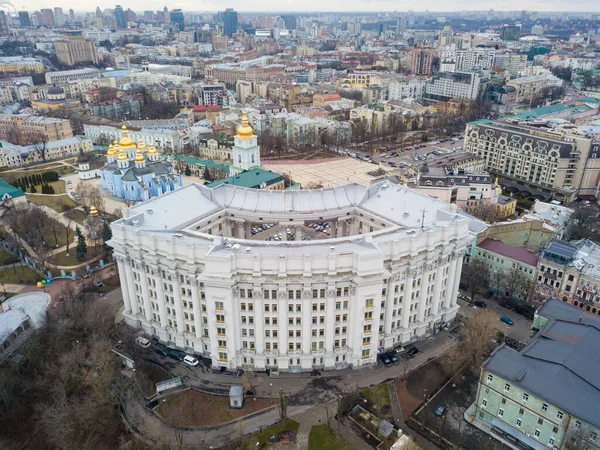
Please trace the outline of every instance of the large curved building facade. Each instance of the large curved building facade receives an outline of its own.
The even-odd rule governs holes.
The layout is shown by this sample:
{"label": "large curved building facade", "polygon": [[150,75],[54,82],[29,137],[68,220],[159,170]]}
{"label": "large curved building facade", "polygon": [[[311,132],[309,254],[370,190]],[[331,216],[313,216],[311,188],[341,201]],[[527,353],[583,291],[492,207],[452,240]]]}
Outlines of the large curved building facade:
{"label": "large curved building facade", "polygon": [[[267,191],[222,185],[212,189],[199,185],[190,185],[137,205],[127,211],[126,217],[113,223],[112,244],[117,258],[127,323],[170,345],[211,358],[213,366],[233,370],[246,367],[292,371],[365,366],[376,362],[378,349],[394,347],[432,334],[454,319],[458,308],[456,300],[463,257],[469,239],[468,220],[457,214],[455,206],[386,182],[369,187],[354,184],[328,189],[292,191]],[[329,223],[330,234],[310,232],[310,223]],[[275,224],[268,232],[252,233],[259,224]],[[280,229],[282,240],[267,240]]]}

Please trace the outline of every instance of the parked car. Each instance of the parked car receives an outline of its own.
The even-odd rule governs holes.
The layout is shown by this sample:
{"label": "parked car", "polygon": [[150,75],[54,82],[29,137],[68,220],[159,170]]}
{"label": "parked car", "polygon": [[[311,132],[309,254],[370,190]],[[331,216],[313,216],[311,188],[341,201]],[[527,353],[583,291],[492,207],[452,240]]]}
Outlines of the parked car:
{"label": "parked car", "polygon": [[444,404],[442,404],[438,406],[438,407],[435,411],[435,413],[436,415],[441,417],[444,413],[446,409],[446,405]]}
{"label": "parked car", "polygon": [[156,353],[163,356],[167,356],[169,352],[170,349],[164,345],[159,343],[157,343],[154,348]]}
{"label": "parked car", "polygon": [[498,302],[500,306],[501,306],[507,309],[511,310],[513,309],[513,305],[507,300],[502,300]]}
{"label": "parked car", "polygon": [[414,347],[410,347],[407,351],[406,354],[411,358],[417,355],[420,351],[418,348]]}
{"label": "parked car", "polygon": [[197,366],[199,363],[199,361],[195,358],[191,356],[187,355],[186,355],[183,360],[183,362],[191,366]]}
{"label": "parked car", "polygon": [[386,367],[390,367],[392,364],[391,360],[390,359],[386,353],[384,353],[380,355],[380,359],[382,362]]}
{"label": "parked car", "polygon": [[169,349],[168,352],[168,356],[173,359],[180,361],[184,361],[184,359],[187,355],[182,351],[174,349]]}
{"label": "parked car", "polygon": [[147,348],[150,347],[151,343],[148,339],[142,336],[138,336],[135,341],[139,346],[143,348]]}
{"label": "parked car", "polygon": [[512,326],[514,324],[513,320],[506,316],[502,316],[500,319],[500,321]]}
{"label": "parked car", "polygon": [[393,350],[389,351],[386,354],[390,360],[392,364],[397,364],[399,361],[398,357],[395,351]]}
{"label": "parked car", "polygon": [[473,306],[477,307],[482,309],[487,308],[487,304],[485,302],[481,301],[474,301],[473,304]]}

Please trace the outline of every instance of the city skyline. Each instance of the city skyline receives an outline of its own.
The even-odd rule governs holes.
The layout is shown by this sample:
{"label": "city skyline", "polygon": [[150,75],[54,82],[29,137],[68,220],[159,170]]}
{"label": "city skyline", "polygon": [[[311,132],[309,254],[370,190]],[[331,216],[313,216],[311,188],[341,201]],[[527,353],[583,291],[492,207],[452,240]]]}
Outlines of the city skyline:
{"label": "city skyline", "polygon": [[[436,1],[429,1],[421,2],[417,5],[409,5],[405,8],[390,0],[371,0],[347,1],[338,0],[327,3],[327,9],[323,9],[323,3],[313,0],[302,2],[302,9],[295,1],[279,2],[271,0],[262,0],[254,3],[254,8],[248,10],[248,3],[239,1],[230,1],[225,3],[214,1],[202,2],[202,8],[198,7],[198,3],[190,1],[180,1],[175,6],[187,12],[218,12],[230,7],[239,12],[270,13],[286,12],[307,13],[378,13],[407,12],[454,13],[460,11],[486,11],[491,10],[505,12],[515,12],[523,10],[541,12],[559,12],[592,13],[600,11],[598,3],[592,0],[581,0],[568,3],[569,8],[565,9],[565,2],[558,0],[545,1],[531,0],[520,3],[521,9],[514,9],[514,3],[506,0],[494,3],[493,8],[480,8],[478,3],[466,0],[454,0],[441,3]],[[29,2],[25,5],[16,6],[8,2],[3,2],[2,6],[12,12],[14,7],[18,11],[26,10],[30,12],[44,8],[53,8],[57,6],[55,1],[48,0]],[[78,15],[94,11],[97,5],[102,9],[114,9],[118,3],[112,2],[97,2],[88,10],[80,9],[80,3],[73,1],[61,2],[60,6],[67,12],[71,7]],[[134,0],[120,5],[127,9],[131,9],[135,11],[156,10],[161,10],[165,7],[165,2],[143,2],[139,0]]]}

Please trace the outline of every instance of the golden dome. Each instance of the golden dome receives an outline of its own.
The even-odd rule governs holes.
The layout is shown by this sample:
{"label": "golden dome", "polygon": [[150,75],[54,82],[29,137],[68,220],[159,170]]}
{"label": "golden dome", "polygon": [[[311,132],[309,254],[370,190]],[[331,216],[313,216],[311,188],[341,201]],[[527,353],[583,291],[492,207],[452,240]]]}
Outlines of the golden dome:
{"label": "golden dome", "polygon": [[89,212],[90,216],[94,216],[94,217],[98,215],[98,212],[95,206],[91,206],[89,210]]}
{"label": "golden dome", "polygon": [[117,157],[118,160],[121,161],[126,161],[128,160],[128,156],[122,151],[120,151]]}
{"label": "golden dome", "polygon": [[146,150],[146,146],[144,142],[140,139],[138,142],[137,149],[138,151],[142,151]]}
{"label": "golden dome", "polygon": [[153,154],[158,154],[158,151],[152,142],[151,144],[150,142],[147,153],[150,155]]}
{"label": "golden dome", "polygon": [[112,144],[108,146],[107,156],[116,156],[117,153],[116,152],[114,149]]}
{"label": "golden dome", "polygon": [[124,124],[122,127],[122,137],[119,142],[119,146],[124,150],[135,149],[136,145],[135,143],[128,135],[127,127]]}
{"label": "golden dome", "polygon": [[241,138],[246,138],[244,139],[250,138],[254,136],[252,127],[249,126],[249,123],[247,115],[245,111],[243,111],[242,114],[241,124],[243,124],[238,128],[237,132],[237,136]]}
{"label": "golden dome", "polygon": [[143,162],[146,160],[140,150],[136,154],[135,158],[135,162]]}

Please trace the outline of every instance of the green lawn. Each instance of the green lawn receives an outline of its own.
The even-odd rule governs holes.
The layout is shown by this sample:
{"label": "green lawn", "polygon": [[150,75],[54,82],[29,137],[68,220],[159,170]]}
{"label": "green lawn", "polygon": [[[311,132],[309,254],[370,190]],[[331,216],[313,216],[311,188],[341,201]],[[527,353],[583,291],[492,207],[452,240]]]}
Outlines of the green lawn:
{"label": "green lawn", "polygon": [[26,266],[21,267],[20,264],[13,267],[9,267],[0,269],[0,283],[7,283],[30,284],[35,284],[42,279],[38,273]]}
{"label": "green lawn", "polygon": [[[44,235],[44,242],[46,243],[47,247],[53,249],[66,245],[67,241],[66,236],[66,227],[62,223],[58,223],[56,237],[50,229]],[[74,239],[75,233],[73,230],[69,238],[72,243]]]}
{"label": "green lawn", "polygon": [[[66,184],[63,180],[59,180],[54,182],[47,183],[45,183],[54,188],[55,194],[62,194],[66,193]],[[42,194],[42,185],[37,185],[35,187],[36,189],[36,193]],[[27,188],[27,192],[29,193],[31,188]]]}
{"label": "green lawn", "polygon": [[52,262],[57,265],[64,266],[72,266],[80,264],[84,262],[92,259],[104,250],[101,246],[96,247],[92,246],[88,247],[88,250],[86,256],[83,261],[79,261],[76,257],[76,244],[71,244],[69,250],[69,256],[66,255],[66,250],[62,252],[52,255]]}
{"label": "green lawn", "polygon": [[11,253],[3,249],[0,249],[0,266],[3,265],[10,264],[19,260],[19,258]]}
{"label": "green lawn", "polygon": [[297,433],[300,424],[292,419],[287,419],[286,421],[263,430],[262,433],[256,433],[244,439],[241,446],[242,450],[250,450],[254,449],[261,450],[268,448],[270,445],[269,438],[275,435],[275,436],[284,431],[289,430],[293,431]]}
{"label": "green lawn", "polygon": [[53,195],[32,194],[26,193],[27,200],[36,205],[41,206],[46,206],[51,208],[58,212],[62,212],[68,209],[73,209],[76,205],[75,201],[65,194],[52,196]]}
{"label": "green lawn", "polygon": [[362,391],[363,396],[373,405],[378,405],[382,407],[391,406],[391,402],[388,387],[386,383]]}
{"label": "green lawn", "polygon": [[308,450],[350,450],[355,448],[342,438],[337,435],[332,427],[331,431],[326,423],[321,425],[317,425],[312,427],[310,432],[308,446]]}

